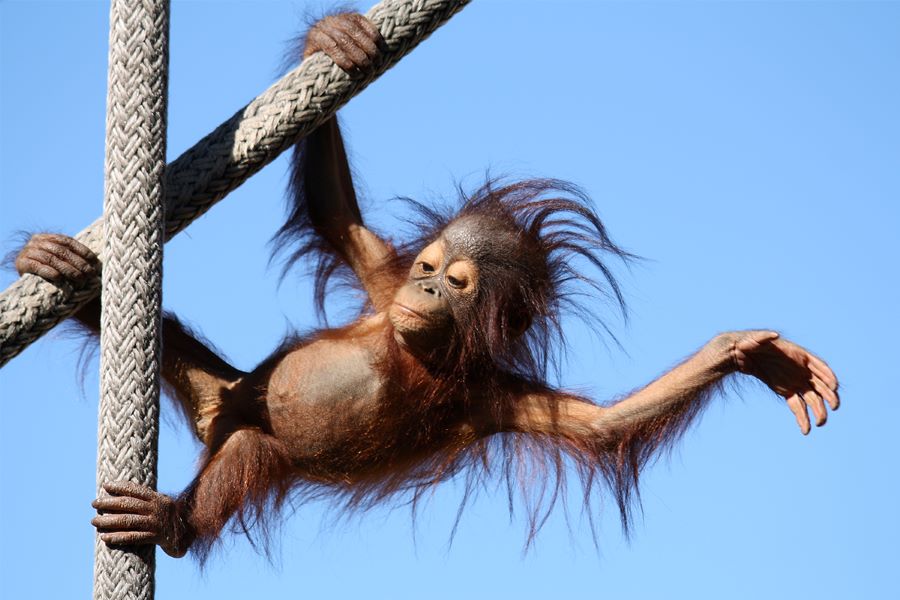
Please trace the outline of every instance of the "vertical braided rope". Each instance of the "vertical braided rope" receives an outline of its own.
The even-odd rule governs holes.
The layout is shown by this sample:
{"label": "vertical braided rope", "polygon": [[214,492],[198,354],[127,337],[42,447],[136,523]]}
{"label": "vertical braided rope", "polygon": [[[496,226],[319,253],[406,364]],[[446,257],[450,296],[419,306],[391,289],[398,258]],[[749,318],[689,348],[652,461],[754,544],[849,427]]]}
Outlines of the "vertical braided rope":
{"label": "vertical braided rope", "polygon": [[[381,75],[466,5],[471,0],[383,0],[367,13],[367,17],[379,28],[387,44],[384,60],[367,79],[351,79],[323,54],[313,55],[168,165],[166,172],[167,239],[174,236],[248,178],[329,117],[376,78]],[[56,286],[28,273],[0,294],[0,367],[95,296],[99,287],[97,282],[76,290],[66,286]],[[77,239],[96,252],[100,250],[103,222],[100,218],[77,235]]]}
{"label": "vertical braided rope", "polygon": [[[158,438],[162,260],[165,227],[163,181],[165,167],[169,7],[169,0],[112,0],[110,16],[109,65],[107,103],[102,304],[97,483],[126,480],[155,488]],[[113,549],[95,538],[94,599],[152,600],[154,593],[155,545]]]}

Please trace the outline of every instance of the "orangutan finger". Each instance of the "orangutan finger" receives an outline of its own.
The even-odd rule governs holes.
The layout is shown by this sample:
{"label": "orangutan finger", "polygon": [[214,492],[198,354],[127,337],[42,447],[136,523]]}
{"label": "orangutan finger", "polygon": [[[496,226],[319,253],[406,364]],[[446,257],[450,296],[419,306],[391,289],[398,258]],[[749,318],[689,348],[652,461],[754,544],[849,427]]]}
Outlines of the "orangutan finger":
{"label": "orangutan finger", "polygon": [[30,258],[36,262],[50,267],[60,274],[62,279],[71,278],[80,276],[80,273],[75,268],[68,265],[56,256],[52,251],[52,245],[45,242],[28,243],[19,257],[26,258]]}
{"label": "orangutan finger", "polygon": [[384,39],[379,29],[367,18],[363,15],[357,13],[352,15],[352,17],[359,27],[364,30],[369,39],[371,39],[378,47],[383,49],[386,44]]}
{"label": "orangutan finger", "polygon": [[24,274],[28,273],[33,274],[52,283],[58,284],[64,279],[61,273],[49,265],[33,257],[30,253],[28,256],[20,256],[16,261],[16,266],[17,270],[20,274]]}
{"label": "orangutan finger", "polygon": [[155,543],[156,535],[154,532],[143,531],[133,532],[124,532],[102,533],[99,536],[102,541],[109,545],[116,546],[138,544],[146,544]]}
{"label": "orangutan finger", "polygon": [[780,335],[777,331],[762,331],[754,333],[752,337],[759,344],[760,344],[780,338]]}
{"label": "orangutan finger", "polygon": [[838,393],[830,388],[816,376],[814,375],[810,381],[816,392],[826,400],[833,411],[838,409],[840,405],[840,399]]}
{"label": "orangutan finger", "polygon": [[320,31],[322,38],[322,49],[340,68],[346,72],[351,73],[356,70],[356,65],[352,58],[346,54],[344,47],[340,44],[330,32]]}
{"label": "orangutan finger", "polygon": [[806,405],[798,394],[794,394],[787,399],[787,405],[795,416],[798,425],[803,435],[807,435],[810,430],[810,423],[809,416],[807,412]]}
{"label": "orangutan finger", "polygon": [[51,240],[56,244],[64,246],[90,263],[97,262],[97,255],[87,246],[72,237],[61,234],[46,233],[39,236]]}
{"label": "orangutan finger", "polygon": [[148,501],[139,499],[132,496],[103,496],[94,500],[91,504],[95,510],[111,513],[151,514],[152,510],[152,505]]}
{"label": "orangutan finger", "polygon": [[150,517],[145,515],[123,514],[109,514],[97,516],[90,521],[95,528],[106,531],[112,530],[117,531],[155,531],[157,524],[155,520]]}
{"label": "orangutan finger", "polygon": [[357,26],[355,28],[352,24],[342,21],[338,21],[334,26],[345,34],[352,41],[355,48],[364,55],[360,62],[366,64],[371,64],[377,57],[379,53],[377,46],[374,40],[366,35],[366,32],[362,30]]}
{"label": "orangutan finger", "polygon": [[807,363],[810,370],[814,373],[833,390],[837,390],[838,386],[838,381],[834,373],[826,363],[817,357],[809,353]]}
{"label": "orangutan finger", "polygon": [[64,272],[71,278],[80,280],[87,276],[95,275],[96,271],[94,265],[74,251],[68,246],[54,240],[40,243],[37,247],[51,254],[59,260],[72,267]]}
{"label": "orangutan finger", "polygon": [[366,53],[358,44],[347,28],[341,21],[337,21],[329,31],[329,35],[334,39],[346,56],[352,60],[354,67],[359,67],[370,63],[370,60]]}
{"label": "orangutan finger", "polygon": [[309,42],[316,51],[322,51],[328,56],[344,71],[351,71],[354,67],[354,63],[343,51],[338,42],[322,29],[315,28],[309,32]]}
{"label": "orangutan finger", "polygon": [[826,423],[827,419],[827,414],[823,400],[814,390],[808,390],[803,392],[802,396],[807,406],[811,408],[815,419],[815,423],[817,427],[820,427]]}
{"label": "orangutan finger", "polygon": [[157,493],[151,489],[133,482],[122,481],[104,483],[102,487],[106,491],[111,494],[119,496],[129,496],[143,500],[150,501],[155,500]]}

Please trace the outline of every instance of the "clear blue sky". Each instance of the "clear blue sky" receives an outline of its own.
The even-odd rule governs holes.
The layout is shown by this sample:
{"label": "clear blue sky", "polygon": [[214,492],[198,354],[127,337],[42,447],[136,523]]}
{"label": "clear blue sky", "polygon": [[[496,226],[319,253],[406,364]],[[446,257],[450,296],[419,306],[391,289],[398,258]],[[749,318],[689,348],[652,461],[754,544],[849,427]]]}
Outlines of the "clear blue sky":
{"label": "clear blue sky", "polygon": [[[467,598],[623,597],[628,598],[896,598],[900,517],[896,440],[900,226],[900,2],[497,2],[478,0],[341,112],[370,222],[392,232],[402,209],[392,196],[434,197],[452,193],[455,178],[474,186],[486,171],[574,180],[591,193],[617,242],[649,260],[622,274],[632,320],[608,315],[625,351],[589,337],[574,325],[564,380],[605,399],[642,385],[724,329],[773,327],[827,359],[842,380],[844,404],[824,428],[803,439],[785,406],[757,386],[717,400],[673,454],[645,473],[643,517],[626,543],[610,505],[601,519],[600,553],[593,548],[585,520],[556,513],[524,556],[525,519],[507,515],[503,493],[488,488],[465,512],[454,545],[446,546],[460,489],[451,483],[440,488],[422,511],[415,532],[404,507],[340,520],[319,504],[302,505],[287,520],[271,565],[240,536],[229,536],[204,573],[191,561],[158,556],[158,597]],[[0,4],[0,234],[5,253],[19,230],[77,232],[101,213],[108,9],[106,2],[4,2]],[[82,393],[77,378],[78,343],[52,333],[0,370],[0,596],[7,598],[87,597],[91,588],[97,377],[92,363]],[[277,286],[277,269],[267,267],[267,241],[281,221],[286,162],[278,159],[166,247],[165,304],[202,330],[241,368],[250,368],[276,344],[288,324],[313,326],[310,279],[299,275]],[[303,26],[304,2],[176,2],[172,10],[169,154],[175,157],[276,79],[286,43]],[[170,419],[161,438],[160,487],[177,492],[190,480],[198,449],[177,419]],[[2,288],[15,279],[8,271],[0,276]]]}

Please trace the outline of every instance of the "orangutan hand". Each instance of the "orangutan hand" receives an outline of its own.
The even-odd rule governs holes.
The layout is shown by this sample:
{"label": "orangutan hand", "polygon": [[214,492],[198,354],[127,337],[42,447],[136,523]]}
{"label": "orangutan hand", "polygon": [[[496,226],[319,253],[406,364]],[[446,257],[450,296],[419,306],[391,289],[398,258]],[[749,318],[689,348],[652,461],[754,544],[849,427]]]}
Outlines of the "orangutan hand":
{"label": "orangutan hand", "polygon": [[303,54],[305,58],[320,50],[330,57],[339,67],[352,76],[362,76],[371,71],[380,59],[385,43],[378,29],[363,15],[356,13],[344,13],[327,16],[312,26],[307,35]]}
{"label": "orangutan hand", "polygon": [[16,257],[15,266],[20,276],[29,272],[55,284],[69,283],[74,286],[81,286],[100,274],[100,263],[97,257],[87,246],[68,236],[49,233],[34,234]]}
{"label": "orangutan hand", "polygon": [[781,338],[777,332],[764,330],[731,332],[723,335],[729,342],[731,357],[735,370],[756,377],[787,401],[788,406],[795,416],[802,433],[806,435],[810,430],[810,420],[807,407],[812,410],[817,427],[824,425],[827,419],[825,400],[832,410],[837,410],[840,403],[836,376],[826,363],[800,346]]}
{"label": "orangutan hand", "polygon": [[97,529],[101,541],[113,546],[157,544],[169,555],[176,558],[184,556],[193,538],[181,517],[176,500],[145,486],[130,482],[107,482],[102,487],[108,494],[95,499],[91,504],[99,513],[91,522]]}

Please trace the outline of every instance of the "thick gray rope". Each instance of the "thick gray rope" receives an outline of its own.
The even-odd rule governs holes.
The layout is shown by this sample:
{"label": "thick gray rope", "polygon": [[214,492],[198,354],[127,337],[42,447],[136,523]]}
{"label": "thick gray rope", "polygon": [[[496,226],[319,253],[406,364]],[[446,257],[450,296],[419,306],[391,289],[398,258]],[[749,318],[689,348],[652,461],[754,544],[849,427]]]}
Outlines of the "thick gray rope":
{"label": "thick gray rope", "polygon": [[[161,336],[162,252],[164,241],[164,178],[166,143],[169,0],[112,0],[110,22],[104,205],[105,238],[103,246],[101,342],[97,472],[98,494],[103,494],[100,484],[124,480],[156,488]],[[152,600],[154,593],[155,545],[110,548],[96,536],[95,541],[94,598],[98,600]]]}
{"label": "thick gray rope", "polygon": [[[471,0],[385,0],[372,8],[367,15],[380,30],[387,43],[384,62],[367,79],[353,80],[322,54],[312,56],[167,166],[165,176],[166,218],[166,240],[175,235],[226,195],[333,114],[351,98],[398,61],[443,23],[466,5]],[[98,293],[99,281],[79,290],[54,286],[33,275],[26,275],[0,294],[0,367]],[[96,251],[100,250],[103,221],[99,220],[78,234],[77,239]]]}

